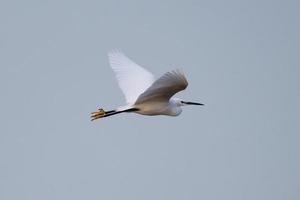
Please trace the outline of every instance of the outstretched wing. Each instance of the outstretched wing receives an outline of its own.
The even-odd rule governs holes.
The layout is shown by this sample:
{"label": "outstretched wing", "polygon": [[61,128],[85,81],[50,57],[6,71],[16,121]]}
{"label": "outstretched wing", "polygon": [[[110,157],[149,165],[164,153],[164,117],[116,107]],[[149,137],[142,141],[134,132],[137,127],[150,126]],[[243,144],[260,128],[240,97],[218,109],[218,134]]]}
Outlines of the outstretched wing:
{"label": "outstretched wing", "polygon": [[135,103],[136,104],[140,104],[149,101],[158,102],[167,101],[176,93],[185,89],[188,85],[187,79],[186,78],[182,71],[178,70],[173,70],[175,71],[168,72],[166,73],[152,84],[145,92],[140,95]]}
{"label": "outstretched wing", "polygon": [[108,54],[109,60],[110,65],[114,72],[118,81],[119,86],[121,89],[125,97],[127,103],[132,103],[132,104],[137,100],[138,96],[144,92],[154,81],[154,76],[149,72],[145,69],[135,63],[130,59],[124,55],[121,51],[115,50],[116,51],[112,51]]}

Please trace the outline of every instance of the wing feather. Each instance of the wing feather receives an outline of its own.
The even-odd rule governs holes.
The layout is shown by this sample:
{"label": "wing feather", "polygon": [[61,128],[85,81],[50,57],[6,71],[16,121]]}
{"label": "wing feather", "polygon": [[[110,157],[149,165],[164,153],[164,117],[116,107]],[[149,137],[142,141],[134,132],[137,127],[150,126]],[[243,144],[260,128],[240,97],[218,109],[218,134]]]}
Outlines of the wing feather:
{"label": "wing feather", "polygon": [[158,79],[143,93],[138,97],[136,102],[134,103],[136,104],[140,104],[149,101],[159,101],[157,102],[168,101],[175,94],[180,91],[184,90],[188,85],[187,79],[186,78],[184,74],[181,70],[173,70],[175,71],[168,72]]}
{"label": "wing feather", "polygon": [[121,89],[125,97],[127,103],[132,104],[137,100],[138,96],[144,92],[154,81],[154,76],[149,72],[148,71],[132,61],[132,60],[125,56],[122,52],[118,50],[114,50],[114,51],[109,52],[108,56],[109,58],[109,62],[111,67],[115,73],[119,86]]}

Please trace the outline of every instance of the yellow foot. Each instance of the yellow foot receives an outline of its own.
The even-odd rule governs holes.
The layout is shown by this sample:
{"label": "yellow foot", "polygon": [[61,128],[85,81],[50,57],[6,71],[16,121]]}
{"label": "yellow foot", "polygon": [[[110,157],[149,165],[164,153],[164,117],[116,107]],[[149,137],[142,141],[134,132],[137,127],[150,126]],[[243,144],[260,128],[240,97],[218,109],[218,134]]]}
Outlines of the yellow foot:
{"label": "yellow foot", "polygon": [[106,114],[106,112],[102,109],[97,110],[99,111],[93,112],[91,114],[91,121],[104,117]]}

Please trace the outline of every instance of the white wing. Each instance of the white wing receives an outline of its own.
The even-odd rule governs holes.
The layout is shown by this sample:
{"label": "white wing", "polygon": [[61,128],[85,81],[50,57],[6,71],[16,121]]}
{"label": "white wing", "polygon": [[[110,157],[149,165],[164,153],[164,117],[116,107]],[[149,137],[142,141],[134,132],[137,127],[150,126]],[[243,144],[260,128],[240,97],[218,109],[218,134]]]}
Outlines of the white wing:
{"label": "white wing", "polygon": [[185,89],[188,85],[187,79],[186,78],[182,71],[178,70],[173,70],[175,71],[168,72],[166,73],[152,84],[146,91],[139,96],[135,104],[140,104],[149,101],[158,102],[167,101],[176,93]]}
{"label": "white wing", "polygon": [[121,51],[113,51],[108,54],[109,60],[110,65],[114,72],[115,72],[118,82],[119,86],[124,94],[127,103],[134,103],[139,95],[143,93],[154,81],[154,76],[149,72],[145,69],[135,63],[130,59],[124,55]]}

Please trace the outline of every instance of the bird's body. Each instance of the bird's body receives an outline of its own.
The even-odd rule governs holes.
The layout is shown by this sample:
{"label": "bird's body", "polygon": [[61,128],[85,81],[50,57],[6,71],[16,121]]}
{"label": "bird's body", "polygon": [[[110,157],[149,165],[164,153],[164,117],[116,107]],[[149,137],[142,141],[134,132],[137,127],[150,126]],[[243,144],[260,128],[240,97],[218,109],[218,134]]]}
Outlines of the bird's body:
{"label": "bird's body", "polygon": [[92,113],[92,120],[117,114],[124,112],[133,112],[144,115],[161,115],[178,116],[182,111],[181,106],[190,104],[191,105],[202,105],[204,104],[184,101],[178,98],[172,97],[175,93],[185,89],[188,85],[187,79],[181,70],[176,70],[166,73],[158,79],[156,81],[153,75],[149,72],[135,63],[124,55],[121,51],[114,51],[109,53],[109,57],[110,65],[115,73],[120,87],[124,94],[128,105],[118,107],[117,109],[109,111],[105,111],[102,109]]}
{"label": "bird's body", "polygon": [[136,113],[144,115],[164,115],[175,116],[179,115],[182,111],[182,109],[178,106],[177,105],[176,99],[172,99],[172,98],[167,102],[145,102],[142,104],[137,104],[133,106],[139,109]]}

